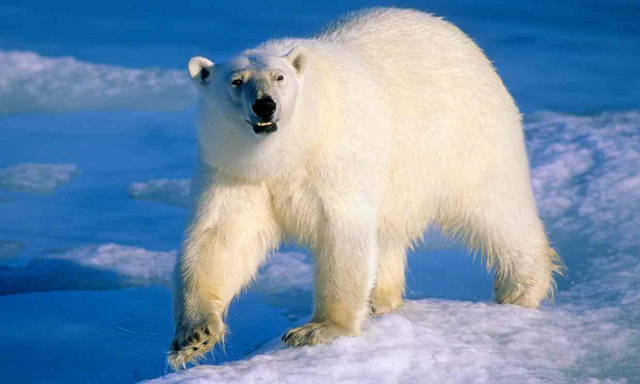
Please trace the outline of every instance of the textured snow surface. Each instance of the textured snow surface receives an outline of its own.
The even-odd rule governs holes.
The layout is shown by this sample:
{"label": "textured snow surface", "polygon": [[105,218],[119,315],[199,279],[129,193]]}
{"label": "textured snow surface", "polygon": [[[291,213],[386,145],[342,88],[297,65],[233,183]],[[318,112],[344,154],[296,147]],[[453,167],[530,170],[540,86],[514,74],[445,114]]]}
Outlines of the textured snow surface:
{"label": "textured snow surface", "polygon": [[134,198],[159,201],[178,206],[189,207],[189,196],[191,185],[191,179],[158,179],[145,182],[136,182],[131,184],[127,189],[127,193]]}
{"label": "textured snow surface", "polygon": [[545,112],[532,115],[526,125],[528,151],[533,164],[532,175],[533,184],[541,214],[550,228],[573,234],[578,233],[588,238],[591,244],[603,244],[620,249],[640,246],[637,234],[640,227],[640,218],[637,213],[640,206],[640,111],[632,111],[621,113],[604,113],[594,117],[583,117]]}
{"label": "textured snow surface", "polygon": [[[216,366],[200,366],[150,381],[154,383],[438,383],[629,383],[639,381],[640,323],[640,246],[638,210],[640,205],[640,113],[633,111],[622,113],[606,113],[593,117],[580,117],[549,112],[535,114],[526,120],[527,143],[532,163],[532,176],[540,210],[550,229],[560,239],[559,252],[567,260],[581,259],[586,264],[572,286],[557,293],[555,303],[534,310],[482,302],[465,302],[433,299],[409,301],[399,312],[371,320],[360,337],[338,339],[332,345],[285,350],[275,339],[248,359]],[[311,267],[285,260],[294,266],[292,274],[304,284],[311,279]],[[268,276],[270,268],[287,270],[276,262],[264,271]]]}
{"label": "textured snow surface", "polygon": [[[399,312],[374,319],[368,324],[362,336],[355,338],[342,338],[327,346],[286,349],[274,344],[247,360],[220,366],[200,366],[187,371],[172,374],[150,382],[155,383],[340,383],[581,383],[626,383],[626,377],[637,377],[637,352],[640,341],[639,329],[626,326],[623,319],[636,319],[640,312],[636,303],[621,300],[614,303],[590,299],[593,293],[602,290],[614,295],[623,294],[625,289],[638,284],[639,268],[633,261],[635,277],[628,277],[614,289],[605,281],[576,286],[560,298],[557,306],[528,311],[517,306],[437,300],[409,301]],[[621,274],[628,265],[623,262],[615,266],[611,272]]]}
{"label": "textured snow surface", "polygon": [[159,69],[155,68],[131,69],[109,65],[103,65],[83,62],[70,57],[51,58],[39,55],[33,52],[15,51],[0,51],[0,114],[35,112],[53,112],[87,110],[133,109],[152,110],[178,110],[193,105],[195,101],[195,92],[185,71]]}
{"label": "textured snow surface", "polygon": [[51,192],[60,186],[72,180],[72,178],[78,174],[78,167],[73,164],[41,164],[24,163],[9,167],[0,168],[0,187],[16,191],[34,193],[44,193]]}

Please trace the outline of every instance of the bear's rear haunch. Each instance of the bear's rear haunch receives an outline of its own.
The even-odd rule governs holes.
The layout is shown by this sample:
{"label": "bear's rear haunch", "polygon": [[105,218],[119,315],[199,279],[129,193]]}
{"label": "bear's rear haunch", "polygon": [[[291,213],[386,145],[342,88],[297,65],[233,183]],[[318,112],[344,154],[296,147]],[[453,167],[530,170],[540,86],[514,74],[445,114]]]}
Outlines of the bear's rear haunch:
{"label": "bear's rear haunch", "polygon": [[199,158],[194,177],[192,217],[175,271],[174,306],[175,334],[168,361],[175,370],[199,359],[225,336],[224,316],[231,300],[252,280],[267,254],[287,239],[309,246],[316,258],[314,313],[309,324],[287,331],[282,341],[291,346],[326,343],[340,336],[360,334],[363,322],[371,315],[382,315],[402,306],[405,289],[406,249],[420,239],[430,224],[462,240],[474,251],[482,252],[488,266],[495,270],[495,301],[534,308],[553,293],[553,273],[559,272],[562,264],[549,244],[534,204],[520,115],[514,103],[489,61],[475,44],[455,26],[439,18],[418,11],[378,8],[348,15],[310,39],[270,40],[219,65],[199,56],[189,61],[189,72],[202,98],[198,126]]}

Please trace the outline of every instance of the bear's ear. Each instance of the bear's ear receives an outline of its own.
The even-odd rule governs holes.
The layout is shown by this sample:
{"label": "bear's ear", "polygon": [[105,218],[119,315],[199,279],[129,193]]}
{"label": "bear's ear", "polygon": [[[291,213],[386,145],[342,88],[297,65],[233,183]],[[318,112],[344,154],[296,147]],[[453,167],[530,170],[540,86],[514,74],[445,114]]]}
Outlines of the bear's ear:
{"label": "bear's ear", "polygon": [[305,72],[308,62],[308,50],[303,47],[296,47],[288,53],[285,57],[294,68],[296,70],[297,74],[301,75]]}
{"label": "bear's ear", "polygon": [[208,83],[214,63],[204,57],[197,56],[190,59],[188,66],[190,76],[195,83],[199,85],[205,85]]}

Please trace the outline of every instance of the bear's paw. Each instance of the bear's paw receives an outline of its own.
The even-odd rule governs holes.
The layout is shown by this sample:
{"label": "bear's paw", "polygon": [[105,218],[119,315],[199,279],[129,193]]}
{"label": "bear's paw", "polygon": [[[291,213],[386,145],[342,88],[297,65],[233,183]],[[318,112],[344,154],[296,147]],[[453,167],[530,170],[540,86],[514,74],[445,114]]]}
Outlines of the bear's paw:
{"label": "bear's paw", "polygon": [[217,342],[224,345],[225,325],[218,325],[211,323],[206,323],[193,327],[185,327],[180,329],[176,334],[171,344],[171,351],[169,352],[168,363],[175,370],[186,369],[187,363],[195,364],[200,360],[204,359],[205,353],[212,349]]}
{"label": "bear's paw", "polygon": [[355,336],[356,333],[331,321],[326,321],[322,322],[311,322],[299,327],[288,330],[282,338],[282,342],[289,346],[297,347],[307,345],[314,345],[328,343],[334,339],[341,336]]}

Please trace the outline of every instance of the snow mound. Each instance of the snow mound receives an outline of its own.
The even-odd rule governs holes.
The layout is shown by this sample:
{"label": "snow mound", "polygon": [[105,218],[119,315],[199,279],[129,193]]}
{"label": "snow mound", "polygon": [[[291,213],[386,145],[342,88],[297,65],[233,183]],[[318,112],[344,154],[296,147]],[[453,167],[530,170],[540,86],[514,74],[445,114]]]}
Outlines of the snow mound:
{"label": "snow mound", "polygon": [[127,189],[127,193],[134,198],[164,202],[170,204],[187,208],[189,207],[189,195],[191,187],[191,179],[158,179],[145,182],[136,182],[131,184]]}
{"label": "snow mound", "polygon": [[[219,366],[200,366],[184,372],[174,373],[148,383],[322,383],[509,383],[612,382],[625,383],[624,376],[633,372],[620,370],[631,362],[629,356],[633,356],[637,347],[638,333],[619,326],[617,311],[611,308],[589,309],[567,305],[539,310],[528,310],[513,306],[500,306],[495,304],[458,302],[441,300],[408,301],[399,312],[369,321],[362,336],[355,338],[341,338],[326,346],[285,349],[274,345],[246,360]],[[572,381],[563,381],[568,376],[573,377]]]}
{"label": "snow mound", "polygon": [[[640,342],[639,317],[640,267],[633,257],[622,256],[611,259],[603,258],[592,264],[589,272],[593,279],[577,285],[559,295],[557,305],[534,310],[507,305],[436,300],[408,301],[399,312],[370,320],[361,336],[353,338],[339,338],[330,345],[285,349],[275,340],[248,359],[218,366],[199,366],[184,372],[173,373],[148,383],[319,383],[562,383],[627,383],[626,378],[637,377],[635,360]],[[625,319],[637,319],[632,326],[625,324]]]}
{"label": "snow mound", "polygon": [[640,380],[637,363],[640,344],[640,239],[637,235],[640,225],[640,111],[582,117],[546,112],[533,115],[526,120],[526,138],[532,165],[533,184],[541,214],[553,234],[574,241],[565,248],[560,244],[559,253],[566,258],[584,260],[585,268],[571,278],[576,283],[556,295],[556,303],[535,310],[490,303],[443,300],[408,301],[400,311],[367,322],[363,335],[353,338],[340,338],[330,345],[284,349],[276,338],[250,358],[217,366],[201,366],[164,376],[148,383],[360,383],[628,383]]}
{"label": "snow mound", "polygon": [[0,168],[0,187],[7,189],[23,192],[36,193],[44,193],[51,192],[60,186],[72,180],[79,172],[77,166],[73,164],[43,164],[23,163],[12,167]]}
{"label": "snow mound", "polygon": [[179,110],[193,105],[196,99],[194,90],[191,86],[186,71],[164,70],[154,68],[130,69],[117,66],[95,64],[82,62],[70,57],[53,58],[41,56],[34,52],[12,51],[0,51],[0,114],[7,114],[37,112],[60,112],[86,110],[132,109],[139,110]]}

